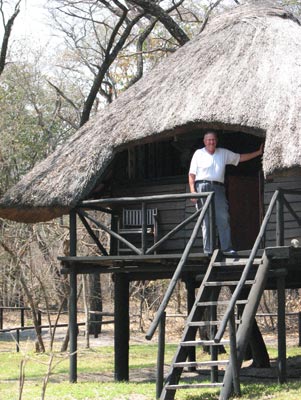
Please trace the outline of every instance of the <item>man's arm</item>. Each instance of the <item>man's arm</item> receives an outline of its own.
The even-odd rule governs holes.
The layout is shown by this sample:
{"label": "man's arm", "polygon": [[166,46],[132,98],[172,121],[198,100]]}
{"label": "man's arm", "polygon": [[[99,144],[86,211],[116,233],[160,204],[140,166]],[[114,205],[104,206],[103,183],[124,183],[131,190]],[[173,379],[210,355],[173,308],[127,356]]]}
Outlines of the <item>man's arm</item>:
{"label": "man's arm", "polygon": [[256,156],[261,156],[263,153],[263,145],[262,143],[260,147],[257,151],[250,153],[240,154],[240,158],[239,162],[243,162],[248,161],[252,159],[258,157]]}
{"label": "man's arm", "polygon": [[[196,175],[195,174],[189,173],[188,175],[188,179],[190,191],[192,193],[196,193],[195,186],[195,179]],[[193,198],[190,200],[195,204],[197,201],[197,199]]]}

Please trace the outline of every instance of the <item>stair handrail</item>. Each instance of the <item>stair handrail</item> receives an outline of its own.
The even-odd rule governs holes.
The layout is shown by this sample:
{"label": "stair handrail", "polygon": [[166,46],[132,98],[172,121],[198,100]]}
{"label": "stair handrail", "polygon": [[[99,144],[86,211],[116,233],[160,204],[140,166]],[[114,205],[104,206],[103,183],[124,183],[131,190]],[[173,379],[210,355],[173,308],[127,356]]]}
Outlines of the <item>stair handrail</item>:
{"label": "stair handrail", "polygon": [[274,193],[271,200],[267,211],[264,218],[258,235],[252,249],[249,257],[238,284],[232,295],[228,306],[214,339],[215,342],[220,342],[226,329],[227,325],[239,296],[242,289],[247,279],[249,273],[252,266],[261,242],[264,236],[266,229],[267,225],[269,221],[277,200],[280,194],[281,190],[277,189]]}
{"label": "stair handrail", "polygon": [[212,201],[213,204],[214,192],[209,192],[203,207],[199,210],[200,213],[196,222],[189,240],[186,245],[180,260],[172,277],[169,284],[162,301],[157,312],[145,337],[147,340],[151,340],[158,326],[166,308],[182,271],[188,257],[190,253],[191,248],[195,240],[201,224]]}

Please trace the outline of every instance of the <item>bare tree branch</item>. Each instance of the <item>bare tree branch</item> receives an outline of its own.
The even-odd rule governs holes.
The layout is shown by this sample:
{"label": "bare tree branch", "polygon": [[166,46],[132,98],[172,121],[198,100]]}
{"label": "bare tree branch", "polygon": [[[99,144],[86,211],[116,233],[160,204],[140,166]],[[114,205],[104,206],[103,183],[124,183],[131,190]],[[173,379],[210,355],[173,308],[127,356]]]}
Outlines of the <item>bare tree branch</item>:
{"label": "bare tree branch", "polygon": [[136,47],[137,57],[137,71],[135,76],[131,79],[126,88],[126,89],[133,85],[135,83],[142,77],[143,73],[143,55],[142,48],[143,50],[143,45],[145,41],[153,29],[156,23],[157,23],[157,19],[153,19],[153,20],[141,35],[139,36]]}
{"label": "bare tree branch", "polygon": [[3,24],[4,32],[3,38],[1,46],[0,61],[0,75],[1,75],[5,67],[8,48],[8,45],[11,34],[12,29],[14,22],[20,11],[20,6],[21,0],[20,0],[16,3],[14,11],[10,18],[8,19],[7,24],[5,21],[4,14],[2,6],[4,5],[1,1],[1,11]]}
{"label": "bare tree branch", "polygon": [[223,0],[217,0],[216,2],[211,5],[210,6],[206,14],[203,22],[200,29],[199,33],[201,33],[205,28],[208,22],[209,18],[209,17],[211,13]]}
{"label": "bare tree branch", "polygon": [[48,84],[53,87],[59,95],[63,98],[78,112],[79,110],[78,106],[69,98],[63,93],[61,89],[60,89],[54,84],[51,81],[47,80]]}
{"label": "bare tree branch", "polygon": [[125,28],[121,34],[117,42],[113,48],[114,40],[117,35],[118,31],[122,24],[121,21],[124,22],[126,15],[126,9],[123,14],[120,18],[111,36],[108,46],[106,50],[105,57],[101,65],[92,85],[90,92],[84,104],[81,118],[80,125],[81,126],[88,121],[93,105],[95,99],[100,89],[101,85],[106,73],[116,58],[119,52],[122,48],[127,39],[130,34],[132,29],[143,16],[145,14],[140,14],[133,19]]}
{"label": "bare tree branch", "polygon": [[[129,3],[134,4],[141,7],[145,12],[157,18],[165,27],[172,36],[177,40],[180,45],[183,45],[190,40],[186,34],[181,28],[165,10],[157,4],[151,1],[145,0],[129,0]],[[179,5],[184,1],[180,1]],[[176,8],[176,4],[175,6],[172,8]]]}

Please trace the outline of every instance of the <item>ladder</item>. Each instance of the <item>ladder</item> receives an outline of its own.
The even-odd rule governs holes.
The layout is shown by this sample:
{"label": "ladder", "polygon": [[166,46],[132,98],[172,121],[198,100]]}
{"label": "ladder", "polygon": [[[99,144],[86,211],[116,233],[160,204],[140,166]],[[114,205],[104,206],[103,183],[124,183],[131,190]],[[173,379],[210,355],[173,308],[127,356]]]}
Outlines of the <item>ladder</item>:
{"label": "ladder", "polygon": [[[197,293],[195,302],[187,319],[182,338],[173,359],[159,400],[173,400],[177,390],[195,388],[218,388],[220,392],[220,400],[227,400],[232,393],[240,395],[239,371],[250,336],[252,325],[267,278],[269,262],[264,252],[262,257],[254,259],[246,277],[241,280],[247,262],[247,258],[235,257],[226,257],[217,249],[213,254],[208,268]],[[206,381],[188,384],[185,380],[184,370],[197,370],[210,368],[210,382]],[[234,317],[234,308],[228,305],[232,302],[218,299],[222,288],[230,288],[232,293],[239,289],[240,294],[235,306],[239,319]],[[197,361],[195,357],[196,351],[200,346],[208,346],[210,349],[211,361]],[[210,340],[199,340],[195,338],[201,326],[209,326],[210,334]],[[229,346],[229,352],[230,356],[228,360],[218,360],[219,346]],[[228,307],[221,321],[217,318],[219,314],[224,312],[226,306]],[[220,326],[228,324],[225,340],[225,330]],[[209,316],[205,317],[205,310],[209,311]],[[223,374],[219,373],[222,367]]]}

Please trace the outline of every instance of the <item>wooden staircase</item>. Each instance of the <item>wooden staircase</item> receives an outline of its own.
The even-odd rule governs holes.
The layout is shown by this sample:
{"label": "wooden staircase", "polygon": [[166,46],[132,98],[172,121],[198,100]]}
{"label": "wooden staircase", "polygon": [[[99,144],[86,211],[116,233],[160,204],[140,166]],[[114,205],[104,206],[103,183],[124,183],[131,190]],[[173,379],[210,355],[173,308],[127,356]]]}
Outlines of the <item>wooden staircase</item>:
{"label": "wooden staircase", "polygon": [[[261,258],[254,258],[251,264],[246,258],[235,257],[225,257],[219,250],[215,251],[197,294],[195,302],[187,319],[182,338],[172,362],[165,384],[161,393],[160,400],[173,400],[177,390],[182,389],[212,387],[220,389],[220,400],[227,400],[232,393],[240,394],[239,371],[249,339],[253,322],[265,284],[268,272],[268,260],[264,253]],[[211,380],[190,384],[184,378],[183,370],[196,371],[209,368]],[[195,355],[197,349],[201,346],[208,346],[210,349],[211,361],[196,361]],[[199,329],[204,326],[209,327],[210,333],[210,340],[196,340]],[[230,356],[228,360],[217,360],[220,346],[227,346],[227,351]],[[219,300],[220,292],[230,289],[233,296],[232,300],[226,301]],[[235,319],[235,309],[239,317]],[[222,313],[222,319],[217,318]],[[219,371],[222,366],[223,372]]]}

